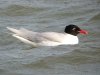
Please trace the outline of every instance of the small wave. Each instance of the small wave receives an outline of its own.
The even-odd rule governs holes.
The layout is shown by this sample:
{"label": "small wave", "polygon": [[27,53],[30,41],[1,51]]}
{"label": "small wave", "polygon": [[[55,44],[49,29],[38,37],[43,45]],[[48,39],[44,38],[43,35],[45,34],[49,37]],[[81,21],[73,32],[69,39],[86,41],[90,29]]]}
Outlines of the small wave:
{"label": "small wave", "polygon": [[99,21],[100,19],[100,13],[98,14],[93,17],[92,17],[90,21]]}
{"label": "small wave", "polygon": [[3,9],[2,10],[0,13],[0,15],[5,16],[26,16],[24,15],[28,16],[26,15],[31,15],[35,14],[44,10],[44,8],[34,7],[25,6],[17,5],[11,5]]}

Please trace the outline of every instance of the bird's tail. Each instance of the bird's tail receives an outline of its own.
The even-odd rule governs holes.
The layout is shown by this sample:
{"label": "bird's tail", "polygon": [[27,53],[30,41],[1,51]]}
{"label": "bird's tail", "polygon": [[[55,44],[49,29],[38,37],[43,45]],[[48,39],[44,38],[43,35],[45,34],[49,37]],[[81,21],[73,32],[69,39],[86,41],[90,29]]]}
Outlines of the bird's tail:
{"label": "bird's tail", "polygon": [[23,34],[22,33],[21,30],[16,29],[14,28],[8,27],[6,28],[14,33],[13,35],[12,33],[12,36],[27,44],[31,45],[35,47],[37,46],[37,44],[19,35]]}

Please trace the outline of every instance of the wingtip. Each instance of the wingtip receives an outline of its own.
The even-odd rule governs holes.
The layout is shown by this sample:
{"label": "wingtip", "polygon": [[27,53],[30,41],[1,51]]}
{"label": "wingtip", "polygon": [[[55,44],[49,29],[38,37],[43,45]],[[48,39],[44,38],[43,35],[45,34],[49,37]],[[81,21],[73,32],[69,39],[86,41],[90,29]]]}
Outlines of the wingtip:
{"label": "wingtip", "polygon": [[8,29],[11,27],[6,27]]}
{"label": "wingtip", "polygon": [[15,29],[16,28],[6,27],[8,30],[17,34],[20,33],[19,30]]}
{"label": "wingtip", "polygon": [[13,29],[10,27],[9,27],[5,27],[9,30]]}

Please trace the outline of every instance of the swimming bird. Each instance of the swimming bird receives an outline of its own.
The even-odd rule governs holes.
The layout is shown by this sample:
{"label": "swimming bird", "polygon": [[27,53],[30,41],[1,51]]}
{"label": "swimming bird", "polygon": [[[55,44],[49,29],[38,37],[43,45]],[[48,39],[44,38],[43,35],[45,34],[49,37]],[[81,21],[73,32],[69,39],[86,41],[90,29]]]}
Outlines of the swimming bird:
{"label": "swimming bird", "polygon": [[87,34],[89,33],[85,30],[80,29],[77,25],[69,24],[71,25],[66,26],[64,32],[63,33],[53,32],[37,32],[31,31],[27,29],[23,28],[17,29],[9,27],[7,27],[7,29],[13,32],[12,36],[15,37],[25,43],[31,45],[35,47],[42,46],[51,46],[66,45],[74,45],[79,43],[79,40],[77,35],[80,33],[83,34]]}

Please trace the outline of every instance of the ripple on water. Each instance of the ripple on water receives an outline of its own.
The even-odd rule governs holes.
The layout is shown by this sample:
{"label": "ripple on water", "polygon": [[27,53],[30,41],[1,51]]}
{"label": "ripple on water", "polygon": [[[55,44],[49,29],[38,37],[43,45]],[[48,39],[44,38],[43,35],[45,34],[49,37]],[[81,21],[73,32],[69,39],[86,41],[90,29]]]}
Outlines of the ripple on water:
{"label": "ripple on water", "polygon": [[36,14],[41,12],[45,10],[45,8],[32,7],[19,5],[11,5],[7,7],[2,9],[2,11],[0,13],[1,16],[26,16],[35,15],[33,14],[37,15]]}

